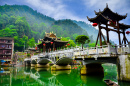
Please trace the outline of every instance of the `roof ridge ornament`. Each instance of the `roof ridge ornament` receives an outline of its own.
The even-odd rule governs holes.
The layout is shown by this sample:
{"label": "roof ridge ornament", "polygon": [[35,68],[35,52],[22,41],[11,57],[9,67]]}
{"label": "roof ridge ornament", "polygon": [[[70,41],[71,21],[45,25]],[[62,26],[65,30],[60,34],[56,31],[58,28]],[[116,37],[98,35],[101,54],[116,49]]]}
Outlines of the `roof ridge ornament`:
{"label": "roof ridge ornament", "polygon": [[127,15],[129,13],[126,13],[126,17]]}
{"label": "roof ridge ornament", "polygon": [[106,8],[108,8],[108,3],[106,3]]}
{"label": "roof ridge ornament", "polygon": [[99,11],[100,12],[101,12],[100,8]]}
{"label": "roof ridge ornament", "polygon": [[89,20],[90,19],[87,15],[87,19]]}

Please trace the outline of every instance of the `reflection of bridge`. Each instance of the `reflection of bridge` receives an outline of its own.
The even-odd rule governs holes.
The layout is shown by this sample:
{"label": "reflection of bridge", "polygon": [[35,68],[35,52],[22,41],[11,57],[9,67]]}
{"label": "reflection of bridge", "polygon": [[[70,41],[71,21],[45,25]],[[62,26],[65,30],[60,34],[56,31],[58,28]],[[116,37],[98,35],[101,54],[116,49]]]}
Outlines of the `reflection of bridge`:
{"label": "reflection of bridge", "polygon": [[[55,73],[57,72],[50,72],[44,69],[41,71],[36,71],[35,69],[31,69],[26,67],[24,73],[26,75],[28,75],[32,78],[38,83],[41,85],[48,86],[56,86],[54,85],[59,86],[64,86],[59,82],[58,81],[56,77],[56,75],[60,75]],[[68,70],[67,72],[61,71],[61,74],[64,73],[68,74],[69,73],[72,71]],[[39,69],[38,67],[37,69]],[[44,70],[44,71],[43,72],[43,70]]]}
{"label": "reflection of bridge", "polygon": [[[101,65],[101,64],[106,63],[110,63],[117,64],[118,70],[119,79],[123,79],[121,77],[129,75],[129,72],[130,70],[128,66],[130,65],[129,63],[130,63],[129,55],[130,51],[130,42],[129,44],[118,46],[120,45],[115,45],[113,46],[108,44],[108,45],[103,46],[99,46],[91,48],[83,48],[85,49],[78,48],[74,48],[63,50],[55,51],[47,53],[36,55],[31,57],[31,62],[32,64],[36,64],[36,63],[40,65],[44,64],[44,65],[50,62],[50,61],[55,64],[60,66],[67,65],[71,62],[72,62],[73,59],[77,60],[81,60],[82,61],[84,66],[83,67],[81,70],[81,74],[85,74],[95,72],[96,70],[96,73],[100,73],[104,70],[103,69]],[[62,69],[61,67],[53,65],[52,69],[57,67]],[[66,68],[68,69],[69,68],[70,70],[70,67]],[[127,70],[123,69],[126,68],[127,68]],[[100,71],[97,70],[101,69],[100,70]]]}
{"label": "reflection of bridge", "polygon": [[[43,68],[44,71],[37,71],[34,69],[29,69],[29,66],[28,69],[27,68],[26,70],[27,66],[24,71],[24,74],[30,77],[30,79],[34,79],[35,81],[31,83],[37,83],[38,85],[51,86],[83,86],[87,85],[91,86],[95,86],[94,82],[93,84],[92,81],[94,78],[95,80],[93,81],[97,81],[98,85],[102,85],[101,86],[105,85],[105,84],[102,79],[104,78],[99,76],[98,77],[94,77],[92,78],[88,76],[84,76],[80,75],[76,72],[78,70],[73,71],[75,70],[70,71],[72,70],[52,71],[47,71],[46,69],[46,72]],[[35,68],[38,69],[40,68]],[[29,86],[29,83],[28,84]]]}

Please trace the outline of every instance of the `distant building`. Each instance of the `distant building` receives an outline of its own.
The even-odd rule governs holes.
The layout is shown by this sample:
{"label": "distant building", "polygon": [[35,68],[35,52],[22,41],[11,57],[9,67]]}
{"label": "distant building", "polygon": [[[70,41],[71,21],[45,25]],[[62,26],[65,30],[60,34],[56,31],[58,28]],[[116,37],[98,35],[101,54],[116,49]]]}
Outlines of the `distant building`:
{"label": "distant building", "polygon": [[55,33],[54,35],[53,31],[51,34],[51,32],[49,33],[45,33],[45,34],[44,38],[40,40],[42,43],[38,45],[37,45],[40,51],[42,48],[44,53],[46,50],[47,52],[53,50],[53,51],[59,49],[57,48],[61,48],[66,45],[69,41],[63,41],[59,40],[62,38],[58,38],[56,35]]}
{"label": "distant building", "polygon": [[14,44],[14,39],[12,38],[4,37],[0,37],[0,60],[5,60],[7,64],[8,63],[11,63],[12,61],[13,54]]}

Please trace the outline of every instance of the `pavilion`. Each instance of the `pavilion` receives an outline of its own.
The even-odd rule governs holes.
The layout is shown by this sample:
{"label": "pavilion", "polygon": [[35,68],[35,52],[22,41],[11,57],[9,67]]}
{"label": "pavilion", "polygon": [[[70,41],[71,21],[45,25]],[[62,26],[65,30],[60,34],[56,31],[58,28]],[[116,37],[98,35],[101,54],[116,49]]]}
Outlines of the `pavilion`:
{"label": "pavilion", "polygon": [[[119,44],[120,45],[124,44],[123,43],[123,41],[125,45],[127,41],[128,44],[128,41],[125,35],[125,33],[126,29],[130,28],[130,25],[122,24],[124,23],[119,23],[119,21],[126,18],[127,17],[127,13],[126,15],[119,15],[119,14],[112,11],[110,10],[112,9],[108,8],[108,4],[107,4],[103,11],[102,10],[101,12],[99,8],[99,12],[96,12],[95,10],[96,17],[92,18],[89,18],[87,15],[87,19],[91,22],[93,22],[93,24],[96,23],[98,25],[99,31],[96,42],[96,43],[95,47],[97,45],[98,39],[99,37],[100,45],[101,47],[102,45],[102,36],[106,44],[109,43],[109,31],[113,31],[117,33],[118,34]],[[105,29],[106,31],[107,42],[103,34],[102,33],[101,29]],[[123,34],[123,38],[121,43],[121,39],[120,34]]]}
{"label": "pavilion", "polygon": [[47,52],[53,50],[53,51],[58,49],[59,48],[65,47],[65,45],[70,41],[63,41],[59,40],[62,38],[59,38],[56,36],[57,35],[52,32],[48,33],[45,32],[45,35],[43,39],[41,39],[39,40],[43,42],[42,43],[38,45],[37,45],[40,51],[42,48],[44,53],[46,51]]}

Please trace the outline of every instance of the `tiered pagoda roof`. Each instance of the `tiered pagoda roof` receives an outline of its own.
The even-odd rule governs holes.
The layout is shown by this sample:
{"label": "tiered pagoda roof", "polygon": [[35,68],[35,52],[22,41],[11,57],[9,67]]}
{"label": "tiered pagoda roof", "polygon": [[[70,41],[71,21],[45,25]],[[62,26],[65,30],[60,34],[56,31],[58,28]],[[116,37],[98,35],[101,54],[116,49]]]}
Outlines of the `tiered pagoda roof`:
{"label": "tiered pagoda roof", "polygon": [[100,12],[98,16],[97,14],[97,16],[93,18],[89,18],[87,15],[87,17],[90,22],[97,23],[101,23],[105,24],[109,21],[111,21],[109,19],[104,16],[103,16]]}
{"label": "tiered pagoda roof", "polygon": [[[52,32],[53,33],[49,32],[51,33],[45,33],[45,35],[43,39],[41,39],[39,40],[43,42],[37,46],[40,48],[43,48],[43,44],[45,44],[47,49],[52,48],[54,47],[53,44],[56,44],[55,45],[55,47],[55,48],[64,46],[65,45],[70,41],[61,41],[61,38],[59,38],[55,35],[57,34],[55,34]],[[52,45],[51,42],[53,43]]]}
{"label": "tiered pagoda roof", "polygon": [[58,38],[57,39],[56,34],[52,33],[54,32],[51,33],[51,32],[49,33],[45,33],[44,39],[41,39],[42,42],[45,43],[55,42],[60,43],[65,43],[65,44],[69,42],[70,41],[63,41],[59,40],[62,38]]}
{"label": "tiered pagoda roof", "polygon": [[126,15],[119,15],[119,14],[112,11],[110,11],[112,10],[108,8],[108,5],[106,5],[106,9],[105,7],[103,11],[98,10],[100,11],[98,12],[95,11],[96,16],[97,15],[102,14],[103,15],[109,19],[113,20],[114,21],[119,21],[126,18],[127,17],[127,13]]}
{"label": "tiered pagoda roof", "polygon": [[[126,15],[118,15],[120,14],[113,12],[109,7],[108,9],[108,5],[106,5],[106,9],[105,7],[103,11],[98,10],[100,11],[98,12],[95,11],[96,17],[92,18],[89,18],[87,15],[87,18],[90,22],[97,23],[96,26],[98,23],[99,28],[98,26],[99,30],[99,32],[97,37],[96,44],[97,46],[98,39],[99,37],[100,42],[100,46],[102,46],[102,36],[107,45],[108,42],[109,44],[109,31],[112,31],[117,32],[119,40],[119,45],[121,45],[121,41],[120,34],[121,32],[123,34],[123,38],[122,42],[123,44],[123,40],[125,45],[127,41],[128,43],[128,41],[125,35],[125,30],[129,28],[130,28],[130,25],[122,24],[124,23],[119,23],[119,21],[126,18],[127,17],[127,13]],[[107,43],[105,39],[105,38],[102,33],[101,29],[105,29],[106,31],[107,39]],[[107,27],[110,26],[114,28],[114,29]],[[104,24],[105,26],[105,27],[101,25]],[[109,24],[108,22],[109,20]],[[94,24],[93,25],[94,27]]]}
{"label": "tiered pagoda roof", "polygon": [[[108,5],[106,5],[106,9],[105,7],[103,11],[98,10],[100,11],[98,12],[95,11],[95,13],[97,16],[93,18],[89,18],[87,15],[87,19],[91,22],[101,24],[107,24],[108,21],[119,21],[126,18],[127,17],[127,13],[126,15],[119,15],[119,14],[112,11],[110,11],[112,10],[108,8]],[[129,28],[130,28],[130,25],[123,24],[119,23],[119,29],[125,30]],[[117,29],[117,28],[116,27],[116,29]]]}

